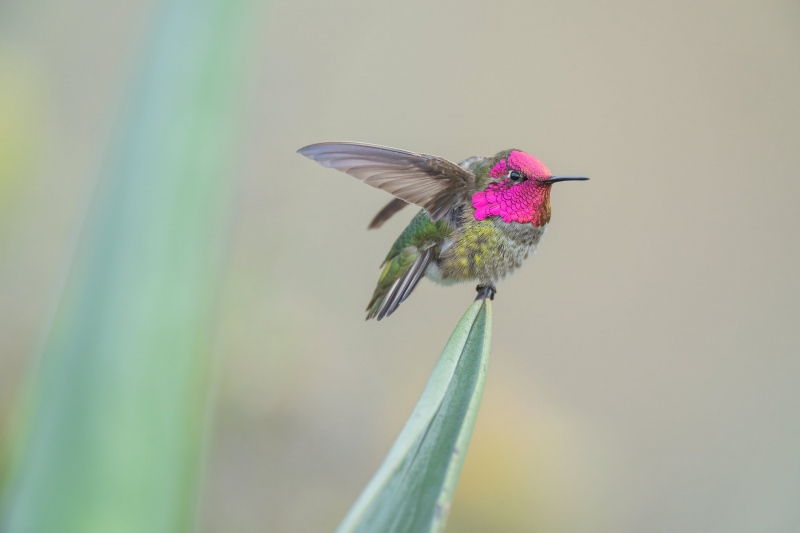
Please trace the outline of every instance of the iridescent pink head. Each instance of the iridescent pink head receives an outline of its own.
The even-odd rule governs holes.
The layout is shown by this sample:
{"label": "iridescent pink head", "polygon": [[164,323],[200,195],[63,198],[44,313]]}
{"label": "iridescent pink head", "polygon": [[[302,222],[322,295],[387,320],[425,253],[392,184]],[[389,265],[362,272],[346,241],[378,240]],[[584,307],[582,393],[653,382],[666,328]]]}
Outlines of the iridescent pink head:
{"label": "iridescent pink head", "polygon": [[546,224],[550,218],[550,193],[551,183],[544,181],[552,177],[550,172],[544,164],[536,158],[524,152],[513,150],[499,154],[503,156],[493,166],[489,172],[489,181],[486,190],[475,193],[472,198],[472,204],[475,209],[474,216],[478,221],[490,217],[500,217],[506,222],[530,223],[537,227]]}

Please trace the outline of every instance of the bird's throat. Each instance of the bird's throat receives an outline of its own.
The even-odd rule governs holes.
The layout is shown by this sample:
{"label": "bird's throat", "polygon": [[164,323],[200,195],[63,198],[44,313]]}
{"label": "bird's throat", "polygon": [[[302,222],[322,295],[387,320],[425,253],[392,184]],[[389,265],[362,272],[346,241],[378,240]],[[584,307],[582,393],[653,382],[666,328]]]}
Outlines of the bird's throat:
{"label": "bird's throat", "polygon": [[500,217],[506,222],[530,223],[538,227],[548,223],[550,219],[550,186],[539,184],[532,180],[528,180],[523,183],[511,185],[504,183],[490,184],[485,191],[476,192],[472,197],[475,219],[483,220],[489,217]]}

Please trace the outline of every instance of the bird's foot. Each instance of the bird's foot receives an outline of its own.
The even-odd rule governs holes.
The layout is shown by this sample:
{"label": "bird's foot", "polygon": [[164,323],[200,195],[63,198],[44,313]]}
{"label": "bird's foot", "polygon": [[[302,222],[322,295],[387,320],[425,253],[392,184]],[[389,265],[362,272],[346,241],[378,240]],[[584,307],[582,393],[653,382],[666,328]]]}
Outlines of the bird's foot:
{"label": "bird's foot", "polygon": [[487,298],[493,300],[495,295],[497,291],[495,287],[491,285],[477,285],[476,289],[478,293],[476,299],[477,300],[484,300]]}

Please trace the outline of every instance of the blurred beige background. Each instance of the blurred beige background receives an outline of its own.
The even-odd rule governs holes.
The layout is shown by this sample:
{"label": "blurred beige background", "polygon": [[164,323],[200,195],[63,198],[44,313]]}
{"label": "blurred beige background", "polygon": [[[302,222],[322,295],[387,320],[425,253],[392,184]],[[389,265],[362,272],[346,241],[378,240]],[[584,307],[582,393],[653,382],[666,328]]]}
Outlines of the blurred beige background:
{"label": "blurred beige background", "polygon": [[[332,531],[378,465],[413,407],[443,344],[475,293],[472,285],[443,289],[425,281],[391,319],[366,323],[362,317],[384,255],[414,210],[401,214],[376,233],[365,226],[388,198],[346,176],[317,166],[294,153],[302,145],[327,140],[359,140],[461,159],[514,146],[537,155],[555,173],[589,175],[592,182],[555,186],[552,225],[534,260],[500,287],[495,304],[494,346],[487,386],[448,532],[786,532],[800,527],[800,159],[800,5],[790,1],[625,2],[345,2],[269,2],[253,64],[238,162],[229,175],[238,185],[215,336],[219,371],[200,526],[202,532]],[[14,150],[17,181],[2,184],[0,248],[0,432],[7,429],[28,363],[43,333],[138,59],[154,2],[81,0],[67,4],[45,1],[0,3],[0,149]]]}

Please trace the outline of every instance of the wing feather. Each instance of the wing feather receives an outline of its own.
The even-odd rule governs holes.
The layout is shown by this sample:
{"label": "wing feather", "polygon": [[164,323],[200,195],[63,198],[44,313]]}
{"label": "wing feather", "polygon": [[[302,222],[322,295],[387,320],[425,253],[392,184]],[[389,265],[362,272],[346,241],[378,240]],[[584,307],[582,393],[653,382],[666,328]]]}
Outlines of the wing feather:
{"label": "wing feather", "polygon": [[427,211],[433,221],[439,220],[455,205],[469,200],[469,196],[475,187],[475,175],[458,165],[440,157],[370,144],[347,142],[326,142],[310,145],[300,149],[299,153],[327,167],[342,171],[374,187],[387,191],[401,200],[418,205]]}
{"label": "wing feather", "polygon": [[407,202],[398,198],[394,198],[380,211],[376,215],[369,224],[368,229],[376,229],[380,227],[390,218],[396,213],[409,204]]}

